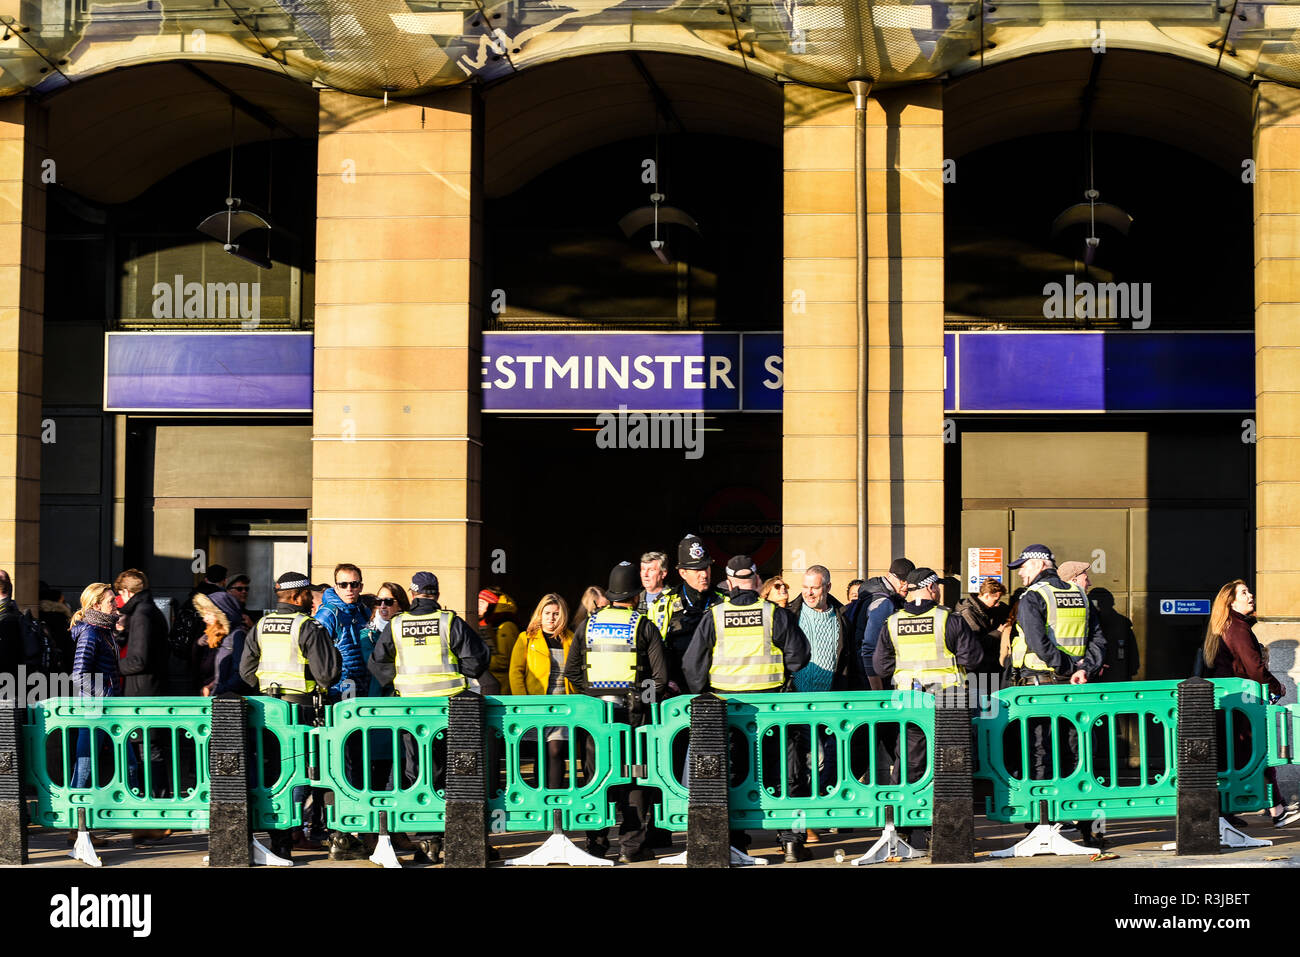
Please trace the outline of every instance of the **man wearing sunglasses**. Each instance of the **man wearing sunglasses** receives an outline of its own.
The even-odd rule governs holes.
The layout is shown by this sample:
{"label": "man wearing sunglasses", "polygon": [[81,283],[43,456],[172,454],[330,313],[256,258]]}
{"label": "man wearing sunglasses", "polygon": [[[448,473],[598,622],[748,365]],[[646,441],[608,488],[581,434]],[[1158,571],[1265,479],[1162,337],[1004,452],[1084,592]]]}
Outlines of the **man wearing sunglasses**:
{"label": "man wearing sunglasses", "polygon": [[[369,615],[361,599],[363,580],[361,570],[353,564],[339,563],[334,570],[333,587],[326,589],[314,617],[331,637],[341,657],[342,671],[340,680],[329,688],[330,703],[353,697],[367,689],[369,678],[361,648],[361,631],[368,625]],[[338,831],[329,837],[330,860],[360,859],[366,857],[367,853],[361,841]],[[345,772],[351,779],[351,765],[361,759],[360,736],[351,739],[355,744],[345,749]]]}

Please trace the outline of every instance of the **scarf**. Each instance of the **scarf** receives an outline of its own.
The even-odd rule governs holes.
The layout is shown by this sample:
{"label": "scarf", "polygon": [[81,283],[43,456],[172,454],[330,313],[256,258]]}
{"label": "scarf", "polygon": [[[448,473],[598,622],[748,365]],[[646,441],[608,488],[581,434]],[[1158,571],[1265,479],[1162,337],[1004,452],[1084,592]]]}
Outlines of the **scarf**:
{"label": "scarf", "polygon": [[110,614],[106,614],[92,608],[85,611],[82,619],[94,626],[107,629],[111,631],[115,629],[116,622],[120,616],[116,613]]}

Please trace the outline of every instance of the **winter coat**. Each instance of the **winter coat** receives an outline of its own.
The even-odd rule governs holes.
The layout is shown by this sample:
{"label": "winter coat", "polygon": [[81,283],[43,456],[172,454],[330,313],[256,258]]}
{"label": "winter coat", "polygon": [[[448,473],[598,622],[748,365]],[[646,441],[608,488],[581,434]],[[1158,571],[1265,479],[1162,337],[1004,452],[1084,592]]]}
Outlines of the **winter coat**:
{"label": "winter coat", "polygon": [[977,669],[982,672],[993,673],[1000,671],[999,660],[1001,637],[998,628],[1006,619],[1010,607],[1001,603],[989,609],[975,596],[968,596],[961,599],[953,609],[966,623],[971,632],[979,642],[984,654],[983,664]]}
{"label": "winter coat", "polygon": [[1254,635],[1247,619],[1231,608],[1209,678],[1244,678],[1267,685],[1271,694],[1283,695],[1283,687],[1267,668],[1264,659],[1263,648]]}
{"label": "winter coat", "polygon": [[123,693],[126,697],[165,695],[169,668],[170,650],[167,619],[153,602],[150,590],[146,589],[134,595],[121,608],[126,639],[126,652],[121,662],[120,669],[124,679]]}
{"label": "winter coat", "polygon": [[[535,635],[521,634],[514,645],[510,660],[508,693],[516,695],[545,695],[548,691],[552,661],[551,649],[540,629]],[[561,635],[563,658],[566,662],[574,633],[567,628]],[[569,681],[564,681],[564,693],[569,694],[575,693]]]}
{"label": "winter coat", "polygon": [[208,596],[226,617],[229,631],[215,651],[210,686],[212,695],[232,692],[245,695],[254,693],[252,688],[245,684],[239,675],[239,665],[241,661],[246,630],[243,621],[242,609],[236,597],[225,590]]}
{"label": "winter coat", "polygon": [[[119,656],[115,641],[108,629],[95,626],[85,620],[71,627],[70,635],[75,643],[74,661],[71,673],[78,697],[112,697],[118,695],[119,670],[118,665]],[[94,680],[96,676],[102,676],[99,681]]]}
{"label": "winter coat", "polygon": [[352,696],[359,694],[362,689],[369,687],[369,678],[366,665],[368,659],[362,656],[360,640],[361,632],[369,623],[367,610],[360,600],[350,605],[342,601],[332,586],[324,592],[321,604],[314,617],[324,628],[334,642],[342,659],[342,673],[339,681],[330,688],[332,695],[341,697],[345,692],[345,682],[352,682],[347,693]]}
{"label": "winter coat", "polygon": [[510,676],[512,653],[520,633],[516,617],[517,607],[513,599],[503,592],[497,603],[489,607],[487,615],[480,621],[479,632],[491,655],[488,671],[497,679],[500,687],[499,694],[512,694]]}

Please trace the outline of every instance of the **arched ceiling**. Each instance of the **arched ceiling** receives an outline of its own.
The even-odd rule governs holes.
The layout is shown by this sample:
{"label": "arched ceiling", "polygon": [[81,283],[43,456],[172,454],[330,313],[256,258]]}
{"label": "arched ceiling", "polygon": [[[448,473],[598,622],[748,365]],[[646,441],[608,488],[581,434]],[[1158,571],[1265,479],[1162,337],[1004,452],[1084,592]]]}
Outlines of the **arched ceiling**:
{"label": "arched ceiling", "polygon": [[1241,172],[1243,160],[1251,156],[1251,88],[1220,72],[1182,59],[1120,50],[1097,55],[1086,49],[1023,58],[957,78],[946,86],[944,102],[945,155],[956,158],[996,142],[1029,135],[1080,130],[1090,122],[1093,130],[1128,134],[1158,140],[1204,157],[1226,169]]}
{"label": "arched ceiling", "polygon": [[655,54],[611,53],[539,67],[523,76],[490,86],[485,93],[485,190],[489,198],[510,193],[536,175],[573,156],[608,143],[655,133],[705,133],[753,139],[778,148],[781,140],[782,98],[780,86],[699,58]]}
{"label": "arched ceiling", "polygon": [[477,80],[492,81],[553,61],[615,50],[680,53],[720,61],[757,76],[842,89],[849,78],[868,78],[884,86],[964,73],[1040,52],[1065,49],[1158,52],[1204,64],[1238,79],[1259,77],[1300,84],[1300,0],[1081,0],[972,2],[968,0],[811,0],[584,0],[579,4],[541,0],[247,0],[95,0],[74,4],[0,0],[0,23],[11,25],[0,38],[0,94],[53,89],[98,72],[135,64],[179,59],[249,63],[282,76],[366,95],[407,95]]}
{"label": "arched ceiling", "polygon": [[98,82],[75,84],[46,99],[49,120],[48,149],[56,164],[58,183],[87,199],[106,204],[128,201],[171,173],[230,144],[233,112],[235,142],[242,143],[273,138],[316,137],[318,121],[317,94],[312,88],[260,70],[220,63],[191,64],[175,62],[142,66],[118,72]]}

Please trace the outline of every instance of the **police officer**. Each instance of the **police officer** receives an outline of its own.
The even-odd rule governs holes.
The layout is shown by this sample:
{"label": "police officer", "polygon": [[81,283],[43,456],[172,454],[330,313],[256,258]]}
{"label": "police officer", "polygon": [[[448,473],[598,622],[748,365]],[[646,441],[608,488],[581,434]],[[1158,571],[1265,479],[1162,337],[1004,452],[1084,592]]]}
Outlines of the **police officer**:
{"label": "police officer", "polygon": [[[1017,685],[1082,684],[1103,665],[1106,643],[1099,616],[1091,607],[1084,589],[1078,585],[1065,582],[1059,577],[1051,550],[1043,544],[1028,545],[1009,567],[1017,570],[1026,590],[1020,598],[1012,644],[1012,675]],[[1051,764],[1051,718],[1029,720],[1033,780],[1048,779]],[[1078,763],[1078,734],[1073,724],[1068,724],[1065,743],[1069,756],[1068,766],[1076,767]],[[1090,822],[1079,822],[1078,826],[1086,842],[1091,837]],[[1062,768],[1068,764],[1063,755]]]}
{"label": "police officer", "polygon": [[[432,573],[423,570],[412,577],[410,590],[414,601],[410,609],[393,616],[376,640],[368,664],[369,672],[384,686],[392,685],[395,693],[403,697],[447,697],[465,689],[469,678],[476,678],[488,668],[491,653],[479,634],[454,612],[440,608],[438,578]],[[402,734],[403,787],[411,787],[418,774],[417,745],[413,735]],[[431,746],[432,787],[437,790],[443,786],[445,769],[445,740],[435,739]],[[421,843],[416,863],[436,862],[441,851],[441,834]]]}
{"label": "police officer", "polygon": [[[312,583],[302,573],[286,572],[277,578],[275,587],[277,604],[274,610],[262,616],[245,638],[239,669],[242,681],[262,694],[273,695],[298,706],[301,721],[315,724],[321,719],[314,698],[339,679],[342,669],[341,657],[327,631],[309,615]],[[294,829],[270,831],[272,852],[288,859],[294,846]]]}
{"label": "police officer", "polygon": [[656,600],[648,604],[647,612],[663,636],[666,648],[670,693],[684,693],[689,685],[683,673],[682,660],[706,609],[723,602],[724,595],[710,585],[712,560],[702,541],[694,534],[687,534],[678,544],[677,570],[681,583],[662,592]]}
{"label": "police officer", "polygon": [[[895,690],[925,692],[938,695],[944,689],[963,685],[967,669],[979,668],[983,658],[982,646],[962,617],[939,603],[939,577],[931,568],[921,567],[910,572],[906,579],[907,602],[886,620],[873,654],[873,668],[886,682],[892,677]],[[918,727],[908,725],[906,743],[907,779],[910,784],[920,779],[927,762],[927,741]],[[891,747],[887,744],[894,770],[890,783],[900,783],[901,756],[896,738]]]}
{"label": "police officer", "polygon": [[[750,556],[736,555],[726,564],[729,597],[709,609],[709,614],[702,617],[682,662],[687,685],[694,694],[709,690],[726,694],[745,694],[781,691],[792,676],[808,663],[811,649],[793,614],[771,602],[761,600],[754,587],[758,572]],[[807,860],[810,856],[804,846],[805,833],[783,831],[778,834],[787,862]],[[744,755],[735,753],[745,743],[732,739],[731,768],[745,767]],[[749,837],[742,831],[732,831],[731,844],[742,851],[749,846]]]}
{"label": "police officer", "polygon": [[[647,722],[651,705],[665,694],[668,678],[662,636],[650,617],[634,610],[640,584],[638,568],[624,561],[611,571],[606,596],[611,604],[597,610],[579,626],[568,652],[563,674],[577,692],[597,697],[614,704],[614,720],[635,728]],[[647,859],[648,797],[645,789],[631,784],[609,789],[620,815],[620,864]],[[610,846],[605,830],[587,832],[587,851],[602,858]],[[595,743],[589,736],[583,762],[588,769],[595,769]]]}

